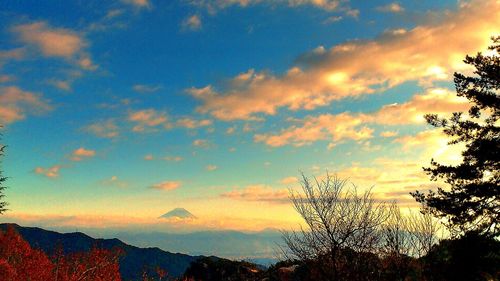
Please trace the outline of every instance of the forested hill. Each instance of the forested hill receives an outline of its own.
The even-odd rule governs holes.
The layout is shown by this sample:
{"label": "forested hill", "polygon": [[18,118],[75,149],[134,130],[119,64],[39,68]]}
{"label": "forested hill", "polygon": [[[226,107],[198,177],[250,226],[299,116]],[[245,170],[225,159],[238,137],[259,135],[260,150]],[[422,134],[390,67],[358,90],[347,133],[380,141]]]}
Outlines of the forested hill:
{"label": "forested hill", "polygon": [[33,227],[23,227],[16,224],[0,224],[0,230],[5,230],[10,226],[14,227],[25,240],[34,248],[40,249],[50,256],[52,255],[57,247],[62,247],[65,253],[83,252],[88,251],[93,247],[97,247],[107,249],[112,249],[117,247],[123,250],[124,254],[120,261],[120,272],[123,280],[140,280],[144,271],[153,272],[158,267],[167,270],[170,276],[178,277],[182,275],[192,262],[202,257],[176,253],[172,253],[156,248],[140,248],[126,244],[118,239],[95,239],[83,233],[78,232],[70,233],[60,233],[39,228]]}

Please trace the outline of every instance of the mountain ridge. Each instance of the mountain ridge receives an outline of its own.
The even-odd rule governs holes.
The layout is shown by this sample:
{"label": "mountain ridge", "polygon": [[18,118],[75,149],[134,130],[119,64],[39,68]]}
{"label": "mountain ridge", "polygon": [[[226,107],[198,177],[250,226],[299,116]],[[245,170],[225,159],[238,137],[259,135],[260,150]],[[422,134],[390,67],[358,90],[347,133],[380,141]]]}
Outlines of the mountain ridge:
{"label": "mountain ridge", "polygon": [[[49,255],[52,255],[58,246],[62,246],[65,253],[85,252],[90,250],[93,247],[98,247],[106,249],[111,249],[117,247],[121,248],[125,253],[124,257],[120,259],[120,270],[123,280],[140,280],[144,271],[153,272],[158,267],[162,268],[168,271],[171,276],[180,278],[191,263],[203,257],[204,256],[195,256],[179,253],[174,253],[155,247],[142,248],[130,245],[117,238],[108,239],[98,238],[94,238],[84,233],[80,232],[61,233],[44,229],[37,227],[26,227],[13,223],[0,223],[0,230],[4,231],[11,226],[34,248],[40,249]],[[217,259],[219,257],[212,257]]]}

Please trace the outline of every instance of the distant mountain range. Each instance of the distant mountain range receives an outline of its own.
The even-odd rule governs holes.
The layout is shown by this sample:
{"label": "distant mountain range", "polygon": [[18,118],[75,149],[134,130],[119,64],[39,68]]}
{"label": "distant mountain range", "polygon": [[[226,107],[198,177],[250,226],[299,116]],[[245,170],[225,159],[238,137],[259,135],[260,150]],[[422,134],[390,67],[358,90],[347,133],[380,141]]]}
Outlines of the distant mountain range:
{"label": "distant mountain range", "polygon": [[124,256],[120,261],[120,270],[123,280],[141,280],[142,274],[145,270],[151,272],[158,266],[168,271],[171,276],[178,277],[182,275],[192,262],[202,258],[201,256],[192,256],[184,254],[167,252],[156,248],[140,248],[126,244],[118,239],[95,239],[85,234],[79,232],[63,234],[34,227],[23,227],[16,224],[0,224],[0,229],[5,230],[10,226],[14,227],[19,233],[32,247],[40,249],[49,255],[53,254],[55,249],[60,246],[64,249],[65,253],[69,253],[89,251],[93,247],[98,247],[106,249],[111,249],[117,247],[121,248],[124,252]]}
{"label": "distant mountain range", "polygon": [[220,257],[238,260],[246,260],[258,263],[264,265],[268,265],[277,261],[276,256],[279,244],[283,244],[282,236],[280,232],[275,230],[264,230],[266,231],[247,233],[236,231],[204,231],[188,233],[140,232],[119,232],[105,234],[109,237],[115,237],[120,239],[127,243],[141,247],[149,247],[153,246],[166,250],[185,253],[191,255],[216,255]]}

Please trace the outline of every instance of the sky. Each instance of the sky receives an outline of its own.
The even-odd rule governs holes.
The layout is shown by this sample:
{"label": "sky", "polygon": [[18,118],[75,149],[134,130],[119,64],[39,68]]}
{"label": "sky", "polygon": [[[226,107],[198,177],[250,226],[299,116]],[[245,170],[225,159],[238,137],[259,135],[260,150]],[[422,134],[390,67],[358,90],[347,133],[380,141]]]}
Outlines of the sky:
{"label": "sky", "polygon": [[[417,208],[409,191],[435,189],[441,183],[431,182],[422,169],[432,158],[447,163],[460,162],[459,147],[450,147],[440,131],[426,125],[423,114],[434,113],[446,116],[453,112],[468,110],[467,101],[454,95],[453,72],[471,73],[471,69],[462,62],[465,55],[487,50],[491,36],[500,33],[500,0],[448,1],[260,0],[211,0],[21,1],[7,0],[0,2],[0,122],[3,126],[1,142],[8,145],[1,169],[8,178],[6,196],[10,209],[0,220],[47,227],[158,229],[173,231],[188,231],[204,229],[230,229],[254,231],[270,228],[293,228],[301,221],[288,200],[289,191],[300,189],[300,174],[321,179],[327,172],[349,180],[361,189],[373,187],[374,196],[379,200],[397,201],[404,207]],[[177,207],[186,208],[198,218],[191,220],[160,220],[159,216]]]}

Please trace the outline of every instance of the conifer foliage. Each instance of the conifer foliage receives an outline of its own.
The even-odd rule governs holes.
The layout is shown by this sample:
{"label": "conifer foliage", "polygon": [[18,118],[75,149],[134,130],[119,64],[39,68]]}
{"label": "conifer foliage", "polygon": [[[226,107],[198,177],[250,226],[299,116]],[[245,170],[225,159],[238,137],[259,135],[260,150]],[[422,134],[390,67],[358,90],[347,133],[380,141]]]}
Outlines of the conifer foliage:
{"label": "conifer foliage", "polygon": [[444,165],[431,160],[431,167],[423,168],[433,180],[442,179],[449,185],[449,189],[439,189],[435,192],[423,193],[418,191],[412,194],[418,202],[423,203],[424,207],[437,217],[444,218],[450,228],[456,234],[461,234],[471,231],[486,235],[500,236],[500,123],[500,36],[492,38],[494,44],[488,48],[491,54],[487,55],[479,53],[475,56],[466,56],[464,62],[475,68],[474,74],[470,76],[458,73],[454,73],[454,82],[456,87],[457,95],[468,99],[472,105],[466,114],[459,112],[454,113],[451,118],[441,118],[434,114],[429,114],[425,116],[428,123],[437,128],[443,128],[443,132],[452,138],[449,144],[465,143],[465,148],[462,152],[463,161],[457,165]]}

